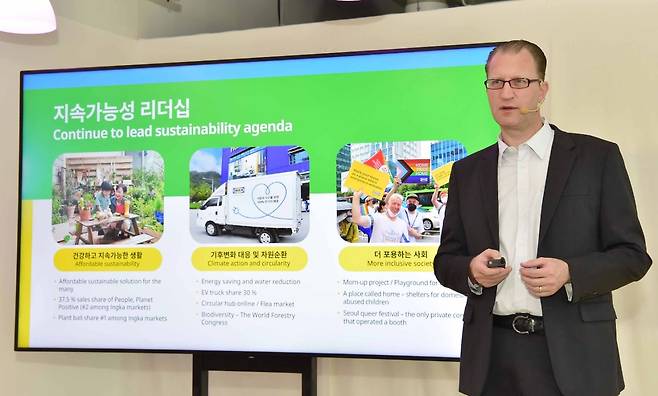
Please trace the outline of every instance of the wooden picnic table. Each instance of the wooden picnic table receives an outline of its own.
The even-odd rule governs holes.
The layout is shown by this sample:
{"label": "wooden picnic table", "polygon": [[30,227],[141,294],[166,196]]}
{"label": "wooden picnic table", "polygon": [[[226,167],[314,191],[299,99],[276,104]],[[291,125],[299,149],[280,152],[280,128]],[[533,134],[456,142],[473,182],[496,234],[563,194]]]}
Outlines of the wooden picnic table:
{"label": "wooden picnic table", "polygon": [[119,223],[125,220],[131,220],[131,227],[127,232],[133,237],[141,234],[137,221],[140,216],[133,213],[126,216],[120,215],[113,215],[107,218],[101,220],[95,219],[81,221],[78,216],[76,220],[75,245],[76,245],[81,241],[86,244],[97,244],[101,243],[97,239],[98,233],[93,229],[107,229],[113,224]]}

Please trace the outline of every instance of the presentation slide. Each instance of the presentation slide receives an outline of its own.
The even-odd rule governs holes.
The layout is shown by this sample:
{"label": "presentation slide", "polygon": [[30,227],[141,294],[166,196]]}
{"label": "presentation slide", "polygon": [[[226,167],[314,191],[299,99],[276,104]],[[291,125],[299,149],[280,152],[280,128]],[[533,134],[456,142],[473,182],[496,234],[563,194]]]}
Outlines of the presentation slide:
{"label": "presentation slide", "polygon": [[449,176],[452,163],[495,142],[498,131],[487,106],[484,65],[492,46],[478,45],[294,57],[85,69],[30,71],[21,73],[21,125],[20,202],[16,349],[87,349],[270,352],[441,359],[459,358],[464,297],[440,285],[432,273],[449,193]]}

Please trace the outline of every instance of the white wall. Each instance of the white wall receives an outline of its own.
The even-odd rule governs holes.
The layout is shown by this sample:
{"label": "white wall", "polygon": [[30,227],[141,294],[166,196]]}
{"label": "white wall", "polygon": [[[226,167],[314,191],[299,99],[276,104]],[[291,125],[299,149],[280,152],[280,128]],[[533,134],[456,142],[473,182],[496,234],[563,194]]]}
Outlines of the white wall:
{"label": "white wall", "polygon": [[[0,136],[0,165],[6,193],[0,195],[0,224],[6,225],[0,232],[0,249],[6,261],[0,267],[0,290],[4,291],[0,306],[0,386],[3,395],[173,395],[191,394],[191,359],[190,355],[89,353],[17,353],[12,351],[14,318],[18,140],[18,71],[22,69],[48,68],[232,58],[481,42],[523,38],[539,43],[548,53],[551,90],[545,110],[552,122],[567,130],[587,132],[618,142],[626,158],[650,252],[655,258],[658,239],[658,214],[654,200],[658,193],[655,182],[658,116],[653,107],[658,103],[658,30],[655,21],[658,5],[655,0],[524,0],[403,15],[176,38],[136,41],[60,19],[58,32],[42,37],[22,37],[0,34]],[[319,360],[319,395],[456,395],[458,367],[456,363],[338,359]],[[642,281],[615,293],[621,354],[627,385],[624,395],[654,395],[658,382],[653,363],[658,352],[658,306],[656,302],[658,273],[654,268]],[[211,375],[211,394],[234,395],[298,395],[300,379],[294,375],[221,373]]]}

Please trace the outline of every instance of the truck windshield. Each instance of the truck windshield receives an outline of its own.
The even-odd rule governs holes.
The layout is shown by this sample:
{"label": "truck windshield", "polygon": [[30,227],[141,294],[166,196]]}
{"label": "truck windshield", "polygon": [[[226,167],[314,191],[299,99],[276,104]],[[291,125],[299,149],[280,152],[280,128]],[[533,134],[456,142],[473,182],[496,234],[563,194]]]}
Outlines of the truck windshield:
{"label": "truck windshield", "polygon": [[219,199],[220,198],[211,198],[202,205],[199,209],[202,210],[206,209],[208,207],[213,206],[217,206]]}

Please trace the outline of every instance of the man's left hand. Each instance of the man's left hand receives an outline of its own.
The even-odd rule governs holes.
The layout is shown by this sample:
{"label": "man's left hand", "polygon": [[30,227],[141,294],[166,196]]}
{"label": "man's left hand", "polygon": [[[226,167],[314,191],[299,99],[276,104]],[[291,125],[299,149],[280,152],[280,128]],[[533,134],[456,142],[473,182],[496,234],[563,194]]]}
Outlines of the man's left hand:
{"label": "man's left hand", "polygon": [[533,296],[540,297],[547,297],[554,294],[566,283],[570,281],[569,266],[565,261],[554,258],[546,258],[542,257],[521,263],[521,267],[520,272],[522,280],[528,290]]}

